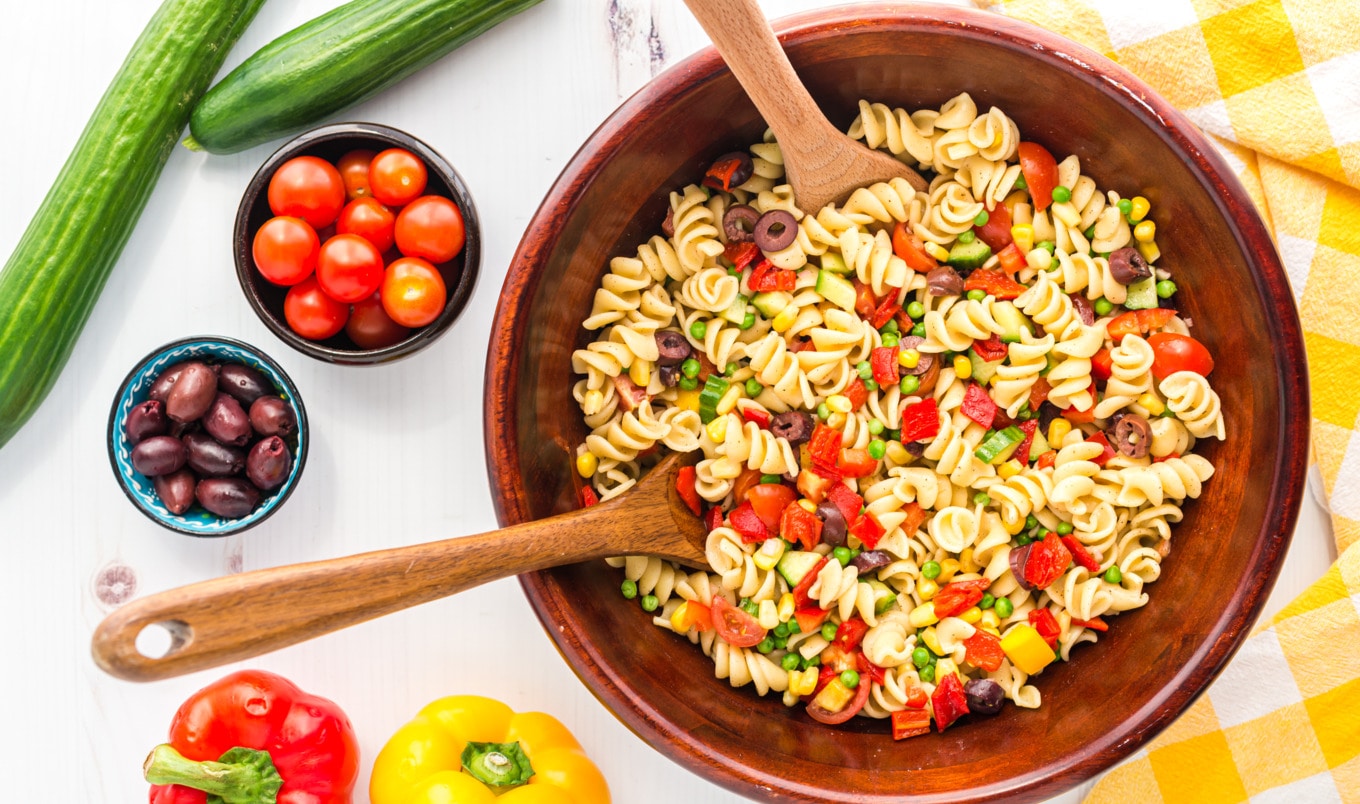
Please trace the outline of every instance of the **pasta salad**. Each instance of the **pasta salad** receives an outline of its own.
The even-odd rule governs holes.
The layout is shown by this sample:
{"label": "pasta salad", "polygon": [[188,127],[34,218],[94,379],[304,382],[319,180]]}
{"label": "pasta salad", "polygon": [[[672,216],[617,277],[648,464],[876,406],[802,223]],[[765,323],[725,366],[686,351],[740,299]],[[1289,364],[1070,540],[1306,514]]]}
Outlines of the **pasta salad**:
{"label": "pasta salad", "polygon": [[897,739],[944,728],[962,716],[996,714],[1006,701],[1036,709],[1042,697],[1029,678],[1108,630],[1110,616],[1145,605],[1186,500],[1198,497],[1214,466],[1193,451],[1198,439],[1225,437],[1219,397],[1207,382],[1214,360],[1173,306],[1177,287],[1160,259],[1148,200],[1100,190],[1074,154],[1058,161],[995,106],[983,113],[966,93],[935,109],[909,112],[862,100],[849,134],[918,168],[931,179],[924,192],[899,179],[857,189],[845,203],[804,215],[786,183],[779,145],[770,138],[716,160],[702,182],[673,192],[662,232],[609,264],[583,326],[596,337],[572,355],[576,398],[590,432],[576,452],[584,505],[626,492],[663,451],[703,452],[698,464],[680,473],[679,492],[708,526],[707,570],[695,571],[646,555],[608,559],[623,571],[622,593],[652,615],[656,625],[686,637],[714,661],[716,677],[803,706],[814,719],[834,725],[857,715],[890,719]]}

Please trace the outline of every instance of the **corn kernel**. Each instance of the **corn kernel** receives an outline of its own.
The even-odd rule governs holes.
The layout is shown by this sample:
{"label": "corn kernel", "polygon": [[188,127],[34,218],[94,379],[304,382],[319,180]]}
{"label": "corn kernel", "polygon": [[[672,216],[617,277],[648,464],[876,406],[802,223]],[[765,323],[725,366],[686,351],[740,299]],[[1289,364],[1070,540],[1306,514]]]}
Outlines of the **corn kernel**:
{"label": "corn kernel", "polygon": [[1052,212],[1053,217],[1061,221],[1069,227],[1076,227],[1080,224],[1081,216],[1073,204],[1070,202],[1053,203],[1050,208]]}
{"label": "corn kernel", "polygon": [[915,608],[909,613],[909,624],[914,628],[923,628],[934,624],[938,622],[938,618],[935,616],[933,603],[926,603]]}
{"label": "corn kernel", "polygon": [[592,477],[595,473],[598,467],[598,458],[592,452],[584,451],[576,458],[576,468],[581,477],[586,478]]}
{"label": "corn kernel", "polygon": [[602,392],[598,390],[590,390],[585,393],[582,400],[582,406],[583,412],[587,415],[592,415],[600,410],[604,402],[604,397]]}
{"label": "corn kernel", "polygon": [[973,606],[966,610],[961,614],[959,615],[961,619],[970,624],[977,624],[981,619],[982,615],[982,611],[979,607]]}
{"label": "corn kernel", "polygon": [[639,388],[644,388],[649,384],[651,375],[651,365],[650,361],[642,360],[634,360],[629,369],[629,377]]}
{"label": "corn kernel", "polygon": [[1013,458],[1000,465],[997,470],[998,476],[1004,479],[1008,479],[1020,473],[1022,469],[1020,462]]}
{"label": "corn kernel", "polygon": [[777,606],[773,600],[764,600],[759,605],[758,616],[757,618],[762,628],[769,630],[773,629],[780,624],[778,613]]}
{"label": "corn kernel", "polygon": [[1029,224],[1018,224],[1011,227],[1011,236],[1017,247],[1023,253],[1027,253],[1033,248],[1034,238],[1033,227]]}
{"label": "corn kernel", "polygon": [[960,569],[960,563],[955,559],[951,558],[947,558],[940,562],[941,571],[935,582],[941,584],[948,583],[952,578]]}
{"label": "corn kernel", "polygon": [[790,304],[782,310],[774,318],[771,323],[772,329],[779,333],[784,333],[792,326],[796,319],[799,311],[797,306]]}
{"label": "corn kernel", "polygon": [[676,400],[676,406],[682,409],[698,412],[700,407],[700,397],[701,393],[697,388],[693,390],[681,390],[677,393]]}
{"label": "corn kernel", "polygon": [[1054,652],[1038,633],[1036,629],[1027,623],[1021,623],[1011,629],[1001,641],[1001,647],[1014,666],[1029,675],[1035,674],[1054,661],[1055,657]]}
{"label": "corn kernel", "polygon": [[911,454],[907,451],[900,441],[892,441],[887,444],[885,456],[895,464],[901,465],[909,463],[912,458]]}
{"label": "corn kernel", "polygon": [[1142,407],[1147,410],[1150,415],[1159,416],[1165,412],[1166,406],[1159,398],[1150,392],[1147,392],[1138,397],[1137,402]]}
{"label": "corn kernel", "polygon": [[964,355],[959,355],[955,357],[953,365],[956,377],[961,380],[965,380],[970,378],[972,373],[972,365],[970,360]]}
{"label": "corn kernel", "polygon": [[929,600],[935,596],[939,590],[939,586],[937,582],[930,579],[922,578],[915,587],[923,600]]}
{"label": "corn kernel", "polygon": [[1060,445],[1071,430],[1071,424],[1065,419],[1060,417],[1054,419],[1050,425],[1048,434],[1047,435],[1049,444],[1055,446]]}
{"label": "corn kernel", "polygon": [[710,439],[716,443],[722,443],[725,439],[727,428],[727,416],[720,416],[713,419],[707,426],[707,432]]}
{"label": "corn kernel", "polygon": [[682,634],[687,633],[689,629],[686,620],[687,616],[688,602],[686,602],[677,607],[670,617],[670,621],[673,629],[678,633]]}
{"label": "corn kernel", "polygon": [[1155,263],[1160,256],[1160,251],[1155,241],[1143,242],[1137,242],[1137,247],[1140,254],[1148,263]]}
{"label": "corn kernel", "polygon": [[[785,543],[783,539],[766,539],[755,553],[754,562],[759,569],[768,571],[774,568],[785,552]],[[769,628],[774,626],[765,626]]]}
{"label": "corn kernel", "polygon": [[796,681],[790,685],[790,689],[794,690],[799,696],[805,696],[810,695],[815,692],[816,686],[818,680],[819,672],[817,668],[813,667],[800,671],[792,671],[790,672],[800,674]]}
{"label": "corn kernel", "polygon": [[798,500],[799,506],[809,513],[816,513],[816,504],[806,498],[802,498]]}
{"label": "corn kernel", "polygon": [[977,572],[981,567],[975,560],[975,555],[974,548],[968,547],[961,552],[958,560],[961,570],[968,573]]}
{"label": "corn kernel", "polygon": [[1131,210],[1129,214],[1129,218],[1132,222],[1137,223],[1143,220],[1150,210],[1150,202],[1145,197],[1139,196],[1135,196],[1131,201]]}
{"label": "corn kernel", "polygon": [[908,349],[900,352],[898,360],[901,367],[911,369],[916,368],[919,363],[920,357],[919,351],[915,349]]}
{"label": "corn kernel", "polygon": [[829,409],[835,412],[844,413],[849,413],[854,409],[850,399],[844,395],[840,394],[835,394],[827,398],[826,403]]}
{"label": "corn kernel", "polygon": [[1000,617],[992,608],[982,612],[977,624],[980,628],[987,629],[999,629],[1000,625]]}
{"label": "corn kernel", "polygon": [[931,626],[922,631],[920,635],[920,641],[924,643],[930,650],[938,656],[944,654],[938,638],[938,634],[935,628]]}
{"label": "corn kernel", "polygon": [[925,251],[932,257],[938,261],[943,262],[948,261],[948,251],[938,244],[933,242],[927,242],[924,246]]}
{"label": "corn kernel", "polygon": [[1135,226],[1133,232],[1135,239],[1144,243],[1154,241],[1156,228],[1154,220],[1144,220]]}
{"label": "corn kernel", "polygon": [[796,603],[793,593],[784,593],[780,598],[777,606],[780,622],[787,622],[794,616]]}
{"label": "corn kernel", "polygon": [[951,674],[958,676],[960,675],[957,665],[951,658],[942,658],[937,662],[935,672],[937,685],[941,678]]}
{"label": "corn kernel", "polygon": [[845,427],[847,420],[847,414],[838,412],[832,412],[826,421],[826,425],[833,430],[841,430]]}
{"label": "corn kernel", "polygon": [[733,382],[715,407],[715,412],[720,416],[725,416],[733,411],[736,407],[737,402],[744,397],[744,384]]}

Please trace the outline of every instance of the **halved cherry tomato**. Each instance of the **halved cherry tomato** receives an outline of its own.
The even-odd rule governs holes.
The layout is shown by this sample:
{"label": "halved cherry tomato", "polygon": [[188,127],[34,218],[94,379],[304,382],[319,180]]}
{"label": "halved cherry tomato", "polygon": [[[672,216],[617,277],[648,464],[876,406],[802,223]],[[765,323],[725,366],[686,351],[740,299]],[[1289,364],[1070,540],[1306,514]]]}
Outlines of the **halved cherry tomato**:
{"label": "halved cherry tomato", "polygon": [[974,226],[973,230],[978,238],[991,247],[994,252],[1000,252],[1014,241],[1011,234],[1012,218],[1008,209],[1003,203],[997,203],[995,208],[987,211],[988,217],[987,223],[981,226]]}
{"label": "halved cherry tomato", "polygon": [[415,200],[424,193],[428,179],[427,169],[423,161],[411,152],[401,148],[391,148],[374,155],[369,167],[368,178],[373,197],[390,207],[402,206]]}
{"label": "halved cherry tomato", "polygon": [[385,309],[394,321],[405,326],[418,327],[431,323],[443,312],[447,298],[447,293],[442,276],[429,262],[419,258],[401,258],[388,265],[383,279],[381,294]]}
{"label": "halved cherry tomato", "polygon": [[366,149],[359,149],[345,153],[337,163],[337,168],[340,174],[349,200],[371,196],[371,190],[369,182],[369,166],[376,152]]}
{"label": "halved cherry tomato", "polygon": [[762,483],[751,488],[747,493],[747,500],[751,505],[756,514],[771,532],[777,532],[782,514],[787,506],[798,497],[794,491],[781,483]]}
{"label": "halved cherry tomato", "polygon": [[383,283],[383,259],[379,250],[368,240],[355,234],[339,234],[323,243],[319,252],[316,274],[322,290],[338,302],[354,303],[372,296]]}
{"label": "halved cherry tomato", "polygon": [[744,469],[734,482],[732,491],[734,501],[738,504],[746,500],[748,491],[752,488],[760,484],[761,474],[758,470],[749,469]]}
{"label": "halved cherry tomato", "polygon": [[1036,211],[1043,211],[1052,203],[1052,192],[1057,183],[1057,164],[1055,158],[1044,146],[1031,142],[1020,142],[1017,149],[1023,175]]}
{"label": "halved cherry tomato", "polygon": [[938,262],[925,251],[922,242],[907,227],[905,223],[899,222],[894,227],[892,236],[893,252],[899,257],[911,268],[916,271],[926,273],[938,267]]}
{"label": "halved cherry tomato", "polygon": [[461,211],[454,202],[441,196],[428,195],[416,199],[400,211],[396,219],[395,238],[399,250],[407,257],[421,257],[436,265],[453,259],[463,249],[465,242],[465,228]]}
{"label": "halved cherry tomato", "polygon": [[331,163],[314,156],[301,156],[287,160],[278,168],[270,179],[267,192],[269,206],[275,215],[301,218],[318,231],[335,221],[345,203],[345,187],[339,172]]}
{"label": "halved cherry tomato", "polygon": [[676,487],[677,492],[696,517],[702,516],[702,502],[696,487],[696,469],[692,466],[686,466],[680,468],[677,474]]}
{"label": "halved cherry tomato", "polygon": [[878,307],[878,301],[870,286],[855,278],[853,283],[856,293],[855,310],[863,319],[871,319]]}
{"label": "halved cherry tomato", "polygon": [[309,277],[290,288],[285,298],[284,305],[285,318],[291,329],[299,335],[310,340],[323,340],[338,334],[345,326],[349,313],[349,305],[335,300],[323,291],[315,277]]}
{"label": "halved cherry tomato", "polygon": [[252,252],[255,265],[267,281],[280,286],[292,286],[311,275],[315,269],[320,246],[320,242],[314,229],[304,221],[296,217],[280,216],[271,219],[261,226],[253,239]]}
{"label": "halved cherry tomato", "polygon": [[347,204],[341,212],[336,222],[336,231],[340,234],[354,234],[362,237],[374,245],[379,252],[385,252],[392,248],[394,241],[394,231],[396,218],[390,210],[375,199],[367,197],[361,197]]}
{"label": "halved cherry tomato", "polygon": [[[832,712],[818,705],[815,698],[808,704],[807,711],[808,715],[819,722],[830,725],[835,725],[847,722],[861,710],[867,700],[872,685],[866,680],[862,680],[855,688],[855,695],[847,705],[838,712]],[[838,679],[830,683],[841,683]]]}
{"label": "halved cherry tomato", "polygon": [[387,314],[378,295],[374,295],[354,304],[345,329],[351,340],[362,349],[378,349],[388,347],[405,339],[411,330],[394,322]]}
{"label": "halved cherry tomato", "polygon": [[1193,337],[1173,333],[1159,332],[1149,336],[1148,341],[1155,353],[1151,372],[1159,380],[1179,371],[1188,371],[1208,377],[1214,367],[1214,361],[1207,348]]}
{"label": "halved cherry tomato", "polygon": [[757,620],[745,611],[732,605],[722,594],[715,594],[710,608],[714,627],[722,638],[734,647],[752,647],[760,643],[767,636],[767,630],[761,626]]}
{"label": "halved cherry tomato", "polygon": [[[1110,349],[1102,348],[1091,358],[1092,366],[1092,377],[1098,381],[1108,381],[1112,375],[1112,352]],[[1031,405],[1031,410],[1036,409]]]}

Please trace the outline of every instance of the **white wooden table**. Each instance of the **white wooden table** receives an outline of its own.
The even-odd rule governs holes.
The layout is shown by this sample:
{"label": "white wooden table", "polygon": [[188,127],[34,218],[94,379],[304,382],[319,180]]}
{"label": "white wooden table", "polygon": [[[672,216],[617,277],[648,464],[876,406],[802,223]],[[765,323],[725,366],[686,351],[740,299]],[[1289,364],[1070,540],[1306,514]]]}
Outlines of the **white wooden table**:
{"label": "white wooden table", "polygon": [[[62,377],[40,411],[0,454],[0,601],[5,612],[0,670],[0,755],[9,771],[3,799],[16,802],[130,802],[146,800],[140,765],[183,698],[227,671],[223,669],[145,686],[117,681],[96,670],[87,653],[90,633],[110,608],[95,595],[97,577],[112,569],[130,569],[138,595],[231,573],[495,528],[482,454],[481,405],[484,354],[498,290],[521,233],[548,187],[583,140],[619,103],[656,73],[707,43],[678,0],[547,0],[378,98],[340,116],[392,124],[428,141],[464,173],[484,222],[482,282],[461,322],[432,348],[397,365],[365,369],[325,366],[285,347],[256,319],[236,285],[230,249],[231,221],[247,181],[276,143],[227,157],[175,152]],[[732,802],[740,798],[691,775],[631,734],[581,685],[554,649],[512,579],[251,661],[341,703],[358,731],[364,758],[359,790],[366,790],[369,763],[388,735],[428,700],[457,692],[499,697],[517,708],[549,710],[570,725],[609,779],[616,802]],[[239,337],[273,354],[296,380],[310,412],[314,444],[296,495],[271,520],[245,535],[198,541],[160,529],[132,508],[113,480],[103,444],[108,407],[123,375],[144,353],[175,338],[206,333]],[[8,4],[0,40],[0,155],[0,257],[12,250],[113,74],[160,0],[45,0]],[[1310,497],[1269,610],[1273,612],[1323,572],[1332,558],[1325,516]],[[270,0],[228,58],[228,69],[274,37],[339,3],[335,0]],[[814,0],[765,0],[771,16],[828,4]],[[1054,801],[1077,802],[1077,790]]]}

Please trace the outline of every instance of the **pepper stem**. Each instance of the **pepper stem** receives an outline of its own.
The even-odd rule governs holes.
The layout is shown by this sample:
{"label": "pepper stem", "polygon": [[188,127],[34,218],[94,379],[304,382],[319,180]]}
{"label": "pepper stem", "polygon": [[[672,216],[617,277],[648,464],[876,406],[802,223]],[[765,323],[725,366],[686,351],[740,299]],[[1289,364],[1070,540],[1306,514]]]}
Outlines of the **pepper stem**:
{"label": "pepper stem", "polygon": [[461,756],[462,766],[471,776],[492,787],[507,788],[525,784],[535,774],[529,759],[518,742],[506,743],[485,743],[469,742]]}
{"label": "pepper stem", "polygon": [[216,761],[194,761],[186,758],[170,745],[162,744],[153,749],[144,764],[144,777],[150,783],[156,785],[179,785],[207,792],[210,804],[277,804],[277,794],[283,783],[268,752],[238,747],[227,751]]}

